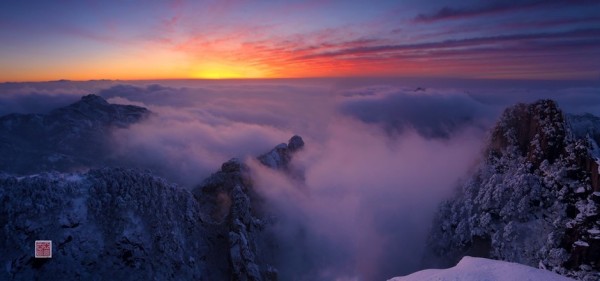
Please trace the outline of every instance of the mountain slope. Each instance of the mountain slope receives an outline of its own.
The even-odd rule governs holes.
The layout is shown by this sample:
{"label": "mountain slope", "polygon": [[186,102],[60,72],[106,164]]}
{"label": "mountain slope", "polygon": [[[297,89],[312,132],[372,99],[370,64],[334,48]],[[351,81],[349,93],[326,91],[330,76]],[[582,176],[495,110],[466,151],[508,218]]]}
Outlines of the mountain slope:
{"label": "mountain slope", "polygon": [[[222,169],[208,178],[191,193],[150,174],[136,170],[116,168],[93,169],[86,173],[46,173],[21,177],[0,174],[0,223],[3,227],[0,233],[0,247],[3,251],[0,262],[5,270],[0,270],[0,280],[26,280],[46,278],[53,280],[141,280],[145,279],[168,280],[277,280],[277,270],[270,265],[265,253],[273,247],[264,243],[268,240],[262,231],[268,224],[268,219],[262,207],[262,200],[255,191],[248,173],[248,166],[235,159],[222,164]],[[33,258],[35,240],[53,240],[53,259],[37,259]],[[290,159],[304,144],[300,137],[294,136],[289,146],[302,143],[291,151],[281,145],[270,153],[286,153],[270,156]],[[272,167],[274,169],[284,169],[284,162]]]}
{"label": "mountain slope", "polygon": [[[112,280],[175,279],[216,280],[222,278],[218,273],[207,269],[214,266],[207,260],[213,250],[210,245],[213,236],[203,223],[199,205],[188,192],[167,183],[161,179],[138,171],[122,169],[101,169],[82,174],[44,174],[19,178],[7,177],[0,179],[0,217],[3,228],[0,234],[0,247],[3,253],[0,258],[3,268],[0,272],[0,280],[27,280],[38,279],[61,280]],[[34,240],[53,240],[53,259],[34,259]]]}
{"label": "mountain slope", "polygon": [[564,275],[582,279],[599,277],[600,263],[600,228],[597,211],[600,200],[598,181],[598,165],[590,152],[594,145],[589,138],[581,138],[573,133],[564,115],[552,100],[542,100],[532,104],[519,104],[506,110],[493,130],[483,161],[475,173],[460,189],[457,197],[441,205],[429,239],[429,245],[432,255],[425,258],[428,264],[438,266],[449,266],[466,254],[509,261],[548,269]]}
{"label": "mountain slope", "polygon": [[139,121],[149,115],[149,111],[142,107],[127,105],[110,104],[100,97],[95,95],[86,95],[80,100],[68,106],[54,110],[47,114],[11,114],[0,117],[0,154],[4,157],[0,158],[0,171],[15,173],[26,174],[52,170],[67,171],[75,170],[81,167],[99,166],[106,161],[110,150],[107,141],[110,135],[110,130],[116,128],[122,128]]}

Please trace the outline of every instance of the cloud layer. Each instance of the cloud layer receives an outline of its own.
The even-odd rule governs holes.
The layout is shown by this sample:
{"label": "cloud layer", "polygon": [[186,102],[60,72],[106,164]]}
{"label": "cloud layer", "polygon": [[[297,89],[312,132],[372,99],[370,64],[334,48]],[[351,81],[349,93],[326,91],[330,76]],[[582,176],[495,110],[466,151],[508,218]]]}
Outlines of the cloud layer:
{"label": "cloud layer", "polygon": [[427,138],[407,129],[400,137],[392,138],[380,127],[346,119],[336,121],[329,130],[327,140],[322,143],[307,143],[306,149],[298,154],[293,162],[297,169],[305,171],[305,182],[298,182],[256,164],[251,165],[259,190],[265,194],[280,216],[277,232],[283,250],[279,267],[285,280],[300,275],[302,280],[362,280],[381,280],[400,274],[409,273],[419,268],[426,235],[436,205],[451,194],[452,188],[474,163],[480,151],[482,132],[478,130],[467,130],[453,135],[452,139]]}
{"label": "cloud layer", "polygon": [[364,122],[381,124],[390,132],[401,132],[407,129],[413,129],[425,137],[447,137],[465,127],[479,127],[484,128],[491,123],[496,112],[465,94],[453,92],[445,92],[431,91],[421,88],[414,90],[400,90],[390,87],[382,87],[373,89],[363,89],[353,93],[347,93],[351,96],[340,103],[339,108],[342,113],[355,117]]}
{"label": "cloud layer", "polygon": [[[382,80],[318,80],[212,81],[173,81],[24,84],[1,85],[0,112],[45,112],[88,93],[96,93],[115,103],[147,106],[154,114],[144,122],[112,132],[113,158],[122,165],[149,169],[187,188],[195,186],[232,156],[245,159],[252,169],[257,188],[277,215],[278,221],[273,231],[280,245],[278,268],[283,279],[294,277],[303,280],[378,280],[420,269],[420,256],[431,217],[438,203],[452,194],[453,189],[475,164],[486,139],[486,132],[505,106],[521,101],[530,101],[540,98],[554,98],[568,112],[600,114],[600,100],[597,87],[586,85],[578,87],[522,87],[516,82],[496,88],[490,81],[440,87],[425,81],[408,81],[404,83],[387,83]],[[280,172],[269,170],[257,164],[253,157],[290,138],[295,133],[305,138],[306,146],[292,161],[295,170],[303,171],[305,180],[292,179]]]}

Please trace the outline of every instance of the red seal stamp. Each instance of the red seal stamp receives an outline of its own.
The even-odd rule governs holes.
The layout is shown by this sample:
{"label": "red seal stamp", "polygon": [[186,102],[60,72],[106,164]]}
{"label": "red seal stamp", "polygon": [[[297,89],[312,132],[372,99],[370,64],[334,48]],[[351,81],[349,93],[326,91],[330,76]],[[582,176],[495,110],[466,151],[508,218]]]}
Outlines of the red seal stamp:
{"label": "red seal stamp", "polygon": [[51,258],[52,256],[52,241],[50,240],[36,240],[35,243],[35,258]]}

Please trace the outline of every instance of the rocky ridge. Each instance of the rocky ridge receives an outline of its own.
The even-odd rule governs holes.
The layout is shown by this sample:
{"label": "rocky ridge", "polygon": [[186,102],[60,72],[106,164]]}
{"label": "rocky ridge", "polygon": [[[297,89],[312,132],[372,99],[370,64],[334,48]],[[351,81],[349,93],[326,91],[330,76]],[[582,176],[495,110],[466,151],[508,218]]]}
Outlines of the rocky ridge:
{"label": "rocky ridge", "polygon": [[[0,270],[0,280],[28,280],[41,278],[98,280],[115,279],[140,280],[147,279],[170,280],[277,280],[277,270],[270,265],[266,254],[270,246],[262,243],[267,240],[263,230],[269,226],[268,216],[248,174],[249,167],[235,158],[223,164],[221,168],[191,192],[169,183],[163,179],[139,170],[118,168],[93,169],[85,173],[45,173],[26,176],[0,175],[0,223],[3,227],[0,233],[0,247],[3,251],[0,262],[7,270]],[[53,259],[34,259],[34,240],[53,240]],[[289,160],[303,145],[302,139],[295,135],[289,145],[294,149],[278,147],[271,156]],[[280,166],[272,166],[275,170],[284,168],[282,161]]]}

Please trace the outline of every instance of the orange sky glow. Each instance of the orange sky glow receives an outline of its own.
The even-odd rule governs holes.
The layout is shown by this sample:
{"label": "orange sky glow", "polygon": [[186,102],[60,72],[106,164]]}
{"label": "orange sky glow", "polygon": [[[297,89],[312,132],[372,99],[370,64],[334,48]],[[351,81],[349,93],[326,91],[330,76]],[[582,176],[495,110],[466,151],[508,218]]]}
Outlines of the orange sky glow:
{"label": "orange sky glow", "polygon": [[99,1],[85,3],[70,1],[55,5],[41,1],[36,5],[5,3],[0,8],[0,37],[3,47],[0,51],[0,81],[27,81],[113,79],[190,79],[267,78],[409,76],[471,78],[546,79],[599,79],[600,72],[600,22],[593,10],[599,5],[589,2],[552,4],[536,3],[501,6],[474,4],[453,7],[451,1],[437,5],[425,4],[418,1],[382,1],[368,5],[361,1],[303,1],[284,3],[229,1],[148,1],[141,5],[133,1],[117,5]]}

